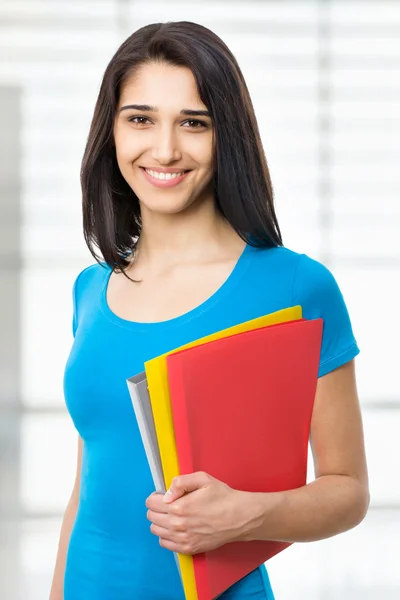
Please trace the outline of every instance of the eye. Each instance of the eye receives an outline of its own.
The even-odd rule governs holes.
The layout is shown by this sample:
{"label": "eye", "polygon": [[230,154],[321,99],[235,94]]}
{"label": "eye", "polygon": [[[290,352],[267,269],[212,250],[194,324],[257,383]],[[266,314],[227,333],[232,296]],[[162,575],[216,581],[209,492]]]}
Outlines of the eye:
{"label": "eye", "polygon": [[189,124],[190,124],[190,126],[189,128],[197,129],[206,128],[207,126],[207,124],[205,122],[196,120],[189,120],[185,122],[184,125]]}
{"label": "eye", "polygon": [[147,117],[141,116],[133,116],[135,117],[130,117],[129,116],[128,121],[134,123],[138,125],[146,125],[145,121],[150,121]]}

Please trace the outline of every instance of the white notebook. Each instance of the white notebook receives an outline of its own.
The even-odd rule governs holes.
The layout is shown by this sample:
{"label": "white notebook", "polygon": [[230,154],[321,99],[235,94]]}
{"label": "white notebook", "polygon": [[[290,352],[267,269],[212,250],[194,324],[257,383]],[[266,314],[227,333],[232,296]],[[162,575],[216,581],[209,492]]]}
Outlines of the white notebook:
{"label": "white notebook", "polygon": [[[164,494],[166,490],[163,473],[157,438],[152,410],[145,371],[126,380],[131,398],[135,414],[152,476],[156,492]],[[178,570],[181,577],[180,567],[177,554],[174,554]]]}
{"label": "white notebook", "polygon": [[166,491],[160,455],[149,394],[147,385],[146,374],[143,372],[128,379],[127,383],[137,421],[151,472],[156,492],[164,494]]}

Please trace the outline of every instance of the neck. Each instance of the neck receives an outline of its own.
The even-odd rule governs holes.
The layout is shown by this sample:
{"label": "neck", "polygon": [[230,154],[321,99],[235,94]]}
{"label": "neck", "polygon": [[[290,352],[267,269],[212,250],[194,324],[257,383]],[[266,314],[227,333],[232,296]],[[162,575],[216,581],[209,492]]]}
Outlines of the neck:
{"label": "neck", "polygon": [[214,200],[202,201],[201,206],[192,206],[187,210],[177,214],[167,215],[150,213],[142,210],[142,229],[137,247],[137,262],[158,268],[184,262],[194,262],[212,260],[215,256],[238,254],[243,247],[244,243],[230,225],[216,209]]}

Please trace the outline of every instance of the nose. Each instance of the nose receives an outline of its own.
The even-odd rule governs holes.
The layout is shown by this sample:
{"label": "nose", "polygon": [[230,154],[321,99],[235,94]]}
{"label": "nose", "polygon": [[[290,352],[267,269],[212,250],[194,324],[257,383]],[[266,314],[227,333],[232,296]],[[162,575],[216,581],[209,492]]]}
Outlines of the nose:
{"label": "nose", "polygon": [[178,146],[178,141],[172,129],[162,128],[160,130],[154,139],[152,157],[161,164],[168,164],[174,161],[180,160],[181,156],[181,152]]}

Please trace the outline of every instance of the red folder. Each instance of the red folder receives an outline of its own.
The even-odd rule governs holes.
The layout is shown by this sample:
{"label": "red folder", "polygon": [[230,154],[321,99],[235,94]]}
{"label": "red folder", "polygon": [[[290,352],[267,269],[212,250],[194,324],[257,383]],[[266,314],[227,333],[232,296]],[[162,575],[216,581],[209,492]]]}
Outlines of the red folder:
{"label": "red folder", "polygon": [[[297,488],[306,484],[308,439],[318,373],[322,332],[322,319],[308,321],[304,320],[270,326],[221,339],[172,354],[166,358],[178,457],[181,474],[203,470],[236,489],[252,492],[274,492]],[[270,558],[286,548],[291,543],[271,541],[232,542],[212,551],[192,556],[199,600],[211,600]]]}

